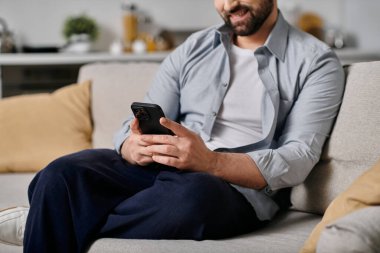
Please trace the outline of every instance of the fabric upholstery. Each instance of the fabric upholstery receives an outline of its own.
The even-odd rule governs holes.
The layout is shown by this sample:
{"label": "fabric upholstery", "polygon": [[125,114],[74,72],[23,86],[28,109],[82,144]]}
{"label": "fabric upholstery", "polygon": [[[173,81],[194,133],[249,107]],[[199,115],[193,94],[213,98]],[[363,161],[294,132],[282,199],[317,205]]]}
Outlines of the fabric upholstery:
{"label": "fabric upholstery", "polygon": [[379,97],[380,91],[380,62],[373,62],[371,63],[360,63],[354,64],[346,69],[347,73],[346,87],[343,100],[342,105],[330,138],[325,146],[320,163],[314,168],[304,183],[294,188],[291,195],[291,200],[295,209],[302,211],[312,212],[322,214],[326,209],[329,204],[339,193],[343,191],[361,174],[377,161],[380,156],[380,101]]}
{"label": "fabric upholstery", "polygon": [[328,225],[323,231],[317,246],[317,253],[355,253],[359,252],[372,253],[376,253],[380,252],[380,206],[369,207],[361,209],[339,219],[333,223]]}
{"label": "fabric upholstery", "polygon": [[320,216],[300,212],[290,211],[279,216],[266,228],[260,229],[255,232],[245,235],[233,238],[221,240],[207,240],[203,241],[183,240],[129,240],[111,239],[107,238],[98,240],[89,248],[89,253],[101,253],[105,252],[122,253],[215,253],[293,253],[298,252],[313,226],[320,220]]}
{"label": "fabric upholstery", "polygon": [[137,101],[142,101],[147,90],[160,63],[97,63],[86,65],[80,69],[79,77],[79,81],[90,79],[92,80],[92,113],[94,124],[93,139],[93,148],[113,148],[113,136],[117,130],[121,128],[123,122],[132,112],[130,108],[131,103]]}
{"label": "fabric upholstery", "polygon": [[[322,230],[324,229],[326,225],[330,224],[337,219],[355,211],[370,206],[380,206],[380,159],[376,164],[357,179],[353,183],[346,191],[342,193],[330,204],[325,213],[321,222],[314,228],[312,233],[306,242],[301,253],[314,253]],[[376,223],[377,227],[380,223]]]}
{"label": "fabric upholstery", "polygon": [[92,129],[90,109],[90,82],[87,81],[81,84],[73,84],[60,89],[51,94],[41,94],[17,96],[0,100],[0,172],[20,172],[37,171],[43,168],[51,161],[63,155],[91,147],[91,137]]}
{"label": "fabric upholstery", "polygon": [[[29,183],[30,183],[33,178],[35,173],[2,173],[0,176],[0,184],[1,188],[0,193],[0,210],[8,208],[14,206],[27,206],[29,205],[27,193]],[[0,252],[4,252],[1,249],[0,247]]]}

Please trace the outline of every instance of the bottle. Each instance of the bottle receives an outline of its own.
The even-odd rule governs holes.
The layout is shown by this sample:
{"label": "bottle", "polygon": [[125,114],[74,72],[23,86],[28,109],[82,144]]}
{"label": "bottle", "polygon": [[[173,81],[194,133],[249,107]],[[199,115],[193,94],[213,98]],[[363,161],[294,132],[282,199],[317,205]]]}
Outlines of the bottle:
{"label": "bottle", "polygon": [[124,10],[123,19],[123,37],[125,49],[125,51],[131,51],[131,48],[134,41],[137,38],[138,34],[138,18],[136,8],[137,7],[133,4],[124,3],[122,6],[123,12]]}

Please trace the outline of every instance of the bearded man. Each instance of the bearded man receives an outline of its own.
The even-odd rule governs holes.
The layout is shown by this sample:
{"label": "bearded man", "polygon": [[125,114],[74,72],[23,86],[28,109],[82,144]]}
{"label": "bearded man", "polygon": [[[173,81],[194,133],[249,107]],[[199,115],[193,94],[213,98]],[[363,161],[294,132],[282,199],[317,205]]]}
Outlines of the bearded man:
{"label": "bearded man", "polygon": [[278,9],[276,0],[214,0],[214,5],[226,24],[199,31],[191,36],[164,60],[144,101],[159,104],[166,114],[166,118],[161,118],[160,123],[175,135],[142,135],[137,119],[129,117],[115,137],[115,150],[88,150],[59,158],[36,175],[29,188],[30,209],[27,218],[24,242],[24,252],[84,252],[95,239],[103,237],[155,239],[191,239],[196,240],[224,238],[250,232],[264,225],[289,203],[287,189],[303,182],[319,159],[324,142],[329,133],[340,106],[344,84],[344,73],[337,57],[330,48],[315,38],[292,27],[286,22]]}

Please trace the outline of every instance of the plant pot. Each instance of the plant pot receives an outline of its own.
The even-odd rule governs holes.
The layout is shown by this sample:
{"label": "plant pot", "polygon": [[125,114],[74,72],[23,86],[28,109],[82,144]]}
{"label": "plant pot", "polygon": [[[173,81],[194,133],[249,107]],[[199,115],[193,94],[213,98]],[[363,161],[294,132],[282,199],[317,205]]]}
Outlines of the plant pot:
{"label": "plant pot", "polygon": [[92,47],[92,43],[88,34],[75,34],[71,35],[68,43],[63,47],[61,51],[63,52],[70,53],[86,53],[90,52]]}

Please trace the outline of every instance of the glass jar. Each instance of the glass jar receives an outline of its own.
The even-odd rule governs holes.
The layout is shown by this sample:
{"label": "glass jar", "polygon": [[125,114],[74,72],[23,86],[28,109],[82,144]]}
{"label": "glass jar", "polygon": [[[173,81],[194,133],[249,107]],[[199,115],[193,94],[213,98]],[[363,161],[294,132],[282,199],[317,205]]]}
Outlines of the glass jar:
{"label": "glass jar", "polygon": [[125,51],[131,51],[131,47],[133,43],[133,41],[137,39],[138,35],[138,20],[137,9],[135,5],[133,4],[124,3],[122,6],[123,12],[123,39],[125,47]]}

